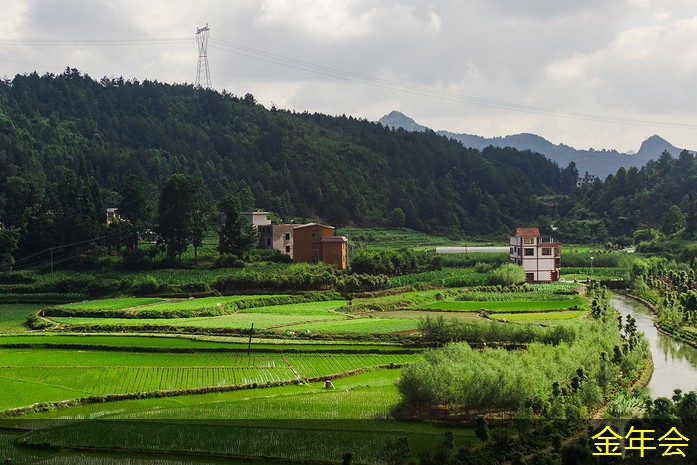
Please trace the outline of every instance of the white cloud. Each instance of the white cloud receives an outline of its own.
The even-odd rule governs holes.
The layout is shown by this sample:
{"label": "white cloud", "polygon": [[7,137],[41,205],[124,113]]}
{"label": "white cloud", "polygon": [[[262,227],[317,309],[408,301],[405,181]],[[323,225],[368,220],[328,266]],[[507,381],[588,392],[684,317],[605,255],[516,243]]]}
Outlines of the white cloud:
{"label": "white cloud", "polygon": [[[473,0],[465,2],[435,2],[431,0],[253,0],[148,0],[4,0],[0,20],[0,39],[51,39],[60,40],[129,39],[143,42],[131,45],[40,46],[0,43],[1,74],[59,72],[69,65],[98,78],[104,75],[155,79],[167,82],[193,82],[198,57],[194,36],[196,28],[208,23],[212,31],[208,54],[214,87],[242,95],[250,91],[265,105],[336,114],[348,114],[375,119],[397,108],[422,123],[440,129],[494,136],[531,131],[558,142],[587,147],[634,147],[649,134],[673,135],[677,146],[693,139],[693,131],[625,125],[565,117],[571,112],[640,119],[697,123],[691,97],[697,93],[697,22],[693,0],[590,0],[579,2],[552,0]],[[526,112],[471,104],[471,98],[483,98],[521,106]],[[147,45],[149,39],[185,38],[181,44]],[[298,65],[299,61],[346,72],[326,73]],[[542,116],[531,108],[549,108],[556,116]],[[245,52],[228,44],[237,44],[258,50]],[[346,80],[352,74],[365,79]]]}
{"label": "white cloud", "polygon": [[390,4],[372,2],[364,0],[334,0],[330,2],[322,0],[263,0],[255,19],[258,26],[277,28],[296,38],[322,43],[342,42],[396,33],[403,34],[408,33],[439,32],[441,23],[439,15],[430,8],[421,13],[411,4],[394,3]]}

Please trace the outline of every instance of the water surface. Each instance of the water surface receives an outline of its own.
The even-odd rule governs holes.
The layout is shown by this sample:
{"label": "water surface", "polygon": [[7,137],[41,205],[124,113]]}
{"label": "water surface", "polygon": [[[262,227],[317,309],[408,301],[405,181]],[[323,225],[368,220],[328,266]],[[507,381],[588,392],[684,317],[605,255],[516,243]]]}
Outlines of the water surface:
{"label": "water surface", "polygon": [[671,398],[674,389],[679,388],[684,392],[697,390],[697,349],[687,344],[678,341],[658,331],[653,324],[653,315],[647,307],[639,302],[614,292],[611,301],[612,305],[623,317],[624,322],[627,314],[631,314],[635,318],[638,330],[644,333],[649,343],[654,365],[654,371],[651,379],[647,387],[650,395],[655,398],[661,396]]}

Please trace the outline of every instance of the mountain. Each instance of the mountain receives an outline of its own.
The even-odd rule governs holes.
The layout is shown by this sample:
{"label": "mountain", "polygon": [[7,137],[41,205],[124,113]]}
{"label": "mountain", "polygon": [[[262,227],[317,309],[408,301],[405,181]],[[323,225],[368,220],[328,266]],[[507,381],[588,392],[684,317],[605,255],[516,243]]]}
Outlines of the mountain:
{"label": "mountain", "polygon": [[[540,154],[490,146],[483,151],[468,148],[431,131],[420,132],[396,131],[363,119],[263,108],[249,92],[241,98],[225,91],[203,90],[196,93],[192,86],[112,78],[96,81],[72,68],[59,75],[30,73],[0,83],[0,224],[19,235],[20,258],[60,244],[80,243],[97,237],[104,222],[104,208],[124,208],[123,189],[142,190],[154,212],[162,186],[174,173],[192,175],[208,189],[213,204],[230,192],[239,194],[243,209],[262,208],[290,221],[323,221],[336,226],[348,225],[369,226],[389,225],[454,235],[505,233],[518,224],[529,224],[550,208],[538,199],[571,191],[576,180]],[[157,228],[157,218],[146,218],[146,227]]]}
{"label": "mountain", "polygon": [[417,132],[423,132],[429,129],[425,126],[419,125],[412,119],[408,117],[402,113],[397,111],[392,111],[392,112],[382,117],[379,121],[382,124],[386,126],[398,128],[402,128],[408,131]]}
{"label": "mountain", "polygon": [[[615,150],[597,150],[593,149],[585,150],[580,150],[564,144],[554,144],[538,135],[526,133],[501,137],[487,138],[475,135],[454,133],[446,131],[437,131],[437,133],[458,141],[464,146],[481,150],[490,145],[497,147],[511,147],[522,151],[527,150],[543,154],[563,168],[573,161],[582,176],[585,172],[604,178],[609,174],[614,174],[621,167],[628,168],[632,166],[639,168],[645,165],[649,160],[658,158],[663,151],[667,151],[675,157],[682,151],[657,135],[651,136],[642,143],[640,149],[634,154],[621,153]],[[408,131],[424,131],[429,129],[424,126],[420,125],[410,118],[397,111],[393,111],[387,115],[383,116],[378,122],[389,127],[402,128]]]}

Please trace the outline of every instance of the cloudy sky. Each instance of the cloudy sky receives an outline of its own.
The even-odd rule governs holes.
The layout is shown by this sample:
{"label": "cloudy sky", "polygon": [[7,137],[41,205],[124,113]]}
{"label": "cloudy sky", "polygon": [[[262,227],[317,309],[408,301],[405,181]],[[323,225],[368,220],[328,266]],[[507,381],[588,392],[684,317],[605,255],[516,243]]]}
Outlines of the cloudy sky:
{"label": "cloudy sky", "polygon": [[98,79],[104,76],[193,83],[198,59],[195,28],[210,25],[208,53],[213,88],[241,95],[251,92],[261,104],[294,110],[348,115],[375,120],[395,109],[432,128],[492,137],[529,132],[579,148],[637,150],[643,140],[656,133],[681,148],[697,149],[697,1],[693,0],[410,0],[166,0],[0,0],[0,77],[31,72],[60,73],[67,65]]}

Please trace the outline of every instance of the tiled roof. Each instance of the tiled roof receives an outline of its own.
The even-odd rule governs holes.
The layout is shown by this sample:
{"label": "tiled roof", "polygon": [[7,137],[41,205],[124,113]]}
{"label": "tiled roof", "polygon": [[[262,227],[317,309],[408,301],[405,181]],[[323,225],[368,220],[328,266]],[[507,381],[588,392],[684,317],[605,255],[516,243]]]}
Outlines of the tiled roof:
{"label": "tiled roof", "polygon": [[539,237],[540,233],[538,228],[517,228],[511,233],[511,237],[515,236],[524,237]]}

